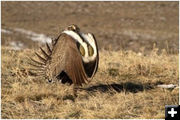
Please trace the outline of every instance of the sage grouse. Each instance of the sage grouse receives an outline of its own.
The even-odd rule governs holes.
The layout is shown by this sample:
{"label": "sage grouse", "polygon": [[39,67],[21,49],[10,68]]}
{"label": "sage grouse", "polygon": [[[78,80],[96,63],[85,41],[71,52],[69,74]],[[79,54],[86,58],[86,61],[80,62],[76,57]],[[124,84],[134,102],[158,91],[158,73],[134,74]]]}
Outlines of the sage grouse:
{"label": "sage grouse", "polygon": [[35,53],[37,56],[38,60],[33,59],[31,59],[34,62],[30,64],[34,66],[35,66],[39,72],[38,74],[40,75],[44,75],[45,79],[49,80],[47,81],[52,81],[59,80],[63,83],[67,83],[74,84],[73,90],[75,97],[78,87],[85,83],[86,83],[94,76],[97,71],[98,67],[99,57],[97,42],[93,34],[88,33],[86,34],[81,32],[78,26],[74,25],[70,25],[54,40],[52,42],[52,47],[51,47],[46,43],[47,50],[45,53],[45,50],[40,47],[41,53],[42,55]]}

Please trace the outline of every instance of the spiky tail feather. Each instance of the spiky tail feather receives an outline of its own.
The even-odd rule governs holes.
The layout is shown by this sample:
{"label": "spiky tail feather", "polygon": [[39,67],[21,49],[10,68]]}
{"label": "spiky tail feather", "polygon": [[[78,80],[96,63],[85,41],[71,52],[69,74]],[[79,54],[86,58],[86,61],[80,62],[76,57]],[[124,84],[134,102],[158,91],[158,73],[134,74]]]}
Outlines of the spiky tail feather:
{"label": "spiky tail feather", "polygon": [[31,71],[33,71],[39,76],[45,76],[45,70],[47,61],[50,59],[50,54],[51,56],[52,51],[49,45],[48,44],[47,42],[46,44],[47,52],[43,49],[40,47],[41,53],[43,56],[43,58],[40,54],[40,53],[35,52],[36,56],[37,56],[38,60],[34,59],[30,57],[28,58],[32,61],[28,63],[29,65],[33,67],[33,68],[28,69]]}

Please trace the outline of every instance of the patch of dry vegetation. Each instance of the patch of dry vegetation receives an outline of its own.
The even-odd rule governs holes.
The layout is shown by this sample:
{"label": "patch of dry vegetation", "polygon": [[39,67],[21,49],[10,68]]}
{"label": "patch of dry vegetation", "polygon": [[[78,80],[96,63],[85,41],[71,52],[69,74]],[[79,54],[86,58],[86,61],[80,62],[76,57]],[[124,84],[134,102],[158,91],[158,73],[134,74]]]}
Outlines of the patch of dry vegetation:
{"label": "patch of dry vegetation", "polygon": [[28,60],[25,56],[32,56],[34,52],[30,49],[19,51],[15,51],[2,47],[2,64],[1,68],[2,72],[2,112],[2,118],[147,118],[164,118],[164,111],[165,105],[178,104],[178,89],[171,90],[173,91],[155,87],[158,84],[170,84],[168,83],[178,84],[179,75],[178,66],[178,55],[168,55],[165,51],[158,55],[156,48],[148,55],[144,56],[144,55],[135,53],[131,51],[110,51],[100,50],[100,60],[99,69],[96,75],[90,84],[84,86],[82,90],[78,92],[78,96],[75,100],[72,96],[72,87],[58,83],[49,83],[42,78],[33,75],[27,68],[29,67],[27,64]]}

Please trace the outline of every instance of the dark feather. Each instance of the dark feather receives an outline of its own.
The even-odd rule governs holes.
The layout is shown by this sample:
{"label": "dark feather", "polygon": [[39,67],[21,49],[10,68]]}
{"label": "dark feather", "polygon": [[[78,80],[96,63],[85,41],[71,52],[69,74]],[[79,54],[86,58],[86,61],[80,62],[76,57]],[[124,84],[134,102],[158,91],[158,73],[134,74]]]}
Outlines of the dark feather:
{"label": "dark feather", "polygon": [[44,58],[45,56],[47,61],[50,57],[41,47],[40,47],[41,50],[44,56]]}
{"label": "dark feather", "polygon": [[36,65],[38,64],[34,64],[30,62],[28,62],[28,64],[34,67],[39,68],[44,68],[46,66],[43,65],[38,65],[40,64]]}
{"label": "dark feather", "polygon": [[40,60],[44,63],[48,62],[47,61],[46,59],[42,57],[36,52],[35,53],[39,59]]}
{"label": "dark feather", "polygon": [[29,57],[29,59],[35,63],[39,64],[40,65],[47,65],[44,63],[42,63],[38,61],[33,59],[34,58]]}
{"label": "dark feather", "polygon": [[49,55],[50,54],[52,53],[52,51],[49,45],[48,44],[47,42],[46,45]]}

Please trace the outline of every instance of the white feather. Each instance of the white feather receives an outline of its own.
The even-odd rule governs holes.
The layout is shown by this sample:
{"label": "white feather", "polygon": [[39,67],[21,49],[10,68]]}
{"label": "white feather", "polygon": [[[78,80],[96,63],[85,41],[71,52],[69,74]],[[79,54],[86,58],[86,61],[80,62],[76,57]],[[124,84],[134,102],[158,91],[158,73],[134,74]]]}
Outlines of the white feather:
{"label": "white feather", "polygon": [[86,42],[88,42],[92,47],[94,51],[94,54],[92,56],[88,56],[89,61],[92,61],[96,59],[97,55],[97,49],[94,38],[93,38],[92,34],[88,33],[89,34],[83,34],[82,32],[82,36]]}
{"label": "white feather", "polygon": [[[83,42],[82,38],[75,32],[70,30],[66,30],[62,32],[72,37],[73,38],[84,47],[85,53],[84,57],[83,55],[82,58],[85,63],[87,63],[94,60],[96,58],[97,54],[97,50],[94,38],[93,38],[92,34],[88,33],[89,34],[80,33],[83,38],[86,42]],[[94,51],[94,54],[91,56],[88,55],[88,50],[87,43],[89,43],[92,47]]]}

